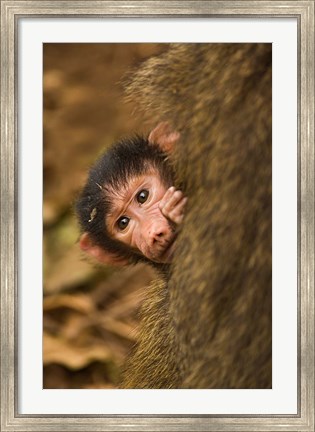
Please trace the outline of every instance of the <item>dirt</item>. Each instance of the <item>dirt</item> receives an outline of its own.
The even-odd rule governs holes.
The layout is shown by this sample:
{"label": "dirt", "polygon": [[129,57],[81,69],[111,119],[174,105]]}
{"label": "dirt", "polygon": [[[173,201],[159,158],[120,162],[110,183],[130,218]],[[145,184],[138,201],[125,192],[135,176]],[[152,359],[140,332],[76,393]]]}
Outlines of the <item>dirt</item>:
{"label": "dirt", "polygon": [[44,159],[43,164],[44,186],[43,219],[44,229],[44,388],[111,388],[117,386],[125,357],[136,340],[137,312],[146,287],[154,276],[154,272],[147,266],[142,265],[121,270],[98,266],[86,260],[78,245],[79,232],[73,211],[73,204],[86,179],[88,168],[102,151],[119,138],[136,133],[147,133],[153,125],[146,124],[134,114],[134,107],[125,103],[123,95],[123,79],[129,72],[147,58],[166,49],[168,45],[154,44],[44,44]]}

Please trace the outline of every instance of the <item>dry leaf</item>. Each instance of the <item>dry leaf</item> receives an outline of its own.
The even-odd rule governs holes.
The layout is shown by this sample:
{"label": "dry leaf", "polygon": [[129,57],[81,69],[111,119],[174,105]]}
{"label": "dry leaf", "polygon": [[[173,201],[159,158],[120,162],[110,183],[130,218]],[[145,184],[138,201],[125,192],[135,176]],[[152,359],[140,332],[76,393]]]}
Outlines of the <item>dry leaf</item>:
{"label": "dry leaf", "polygon": [[80,347],[68,342],[68,341],[44,333],[43,348],[44,365],[46,365],[54,363],[63,365],[71,369],[76,370],[81,369],[94,361],[106,362],[112,359],[112,355],[106,347],[98,345],[99,346],[90,346]]}

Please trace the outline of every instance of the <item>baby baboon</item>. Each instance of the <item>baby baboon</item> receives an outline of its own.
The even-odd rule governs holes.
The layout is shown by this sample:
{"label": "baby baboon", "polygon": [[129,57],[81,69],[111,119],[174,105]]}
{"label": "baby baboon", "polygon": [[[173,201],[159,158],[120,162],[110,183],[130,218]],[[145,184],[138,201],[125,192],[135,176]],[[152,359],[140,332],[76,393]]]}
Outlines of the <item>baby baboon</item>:
{"label": "baby baboon", "polygon": [[167,121],[181,134],[181,141],[175,150],[175,171],[188,201],[169,280],[157,282],[152,286],[142,311],[142,323],[140,339],[125,367],[125,377],[122,387],[126,388],[271,388],[271,290],[272,286],[271,247],[271,44],[253,44],[196,44],[174,45],[165,53],[146,62],[131,77],[127,87],[127,94],[141,112],[149,114],[152,122]]}
{"label": "baby baboon", "polygon": [[174,188],[174,173],[169,158],[175,144],[179,137],[178,133],[170,130],[167,123],[160,123],[150,134],[148,138],[138,136],[122,140],[103,153],[90,170],[87,181],[76,203],[76,211],[82,231],[80,242],[81,249],[101,263],[116,265],[124,265],[142,261],[151,263],[165,275],[168,271],[168,264],[172,262],[179,225],[182,221],[186,200],[181,191]]}

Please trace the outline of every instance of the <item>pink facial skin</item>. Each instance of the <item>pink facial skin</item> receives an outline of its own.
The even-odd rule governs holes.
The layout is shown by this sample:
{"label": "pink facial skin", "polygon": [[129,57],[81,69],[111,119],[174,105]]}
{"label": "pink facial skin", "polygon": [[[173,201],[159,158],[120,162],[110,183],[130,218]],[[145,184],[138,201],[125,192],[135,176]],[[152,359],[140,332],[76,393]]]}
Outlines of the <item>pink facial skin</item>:
{"label": "pink facial skin", "polygon": [[187,199],[183,196],[182,192],[172,187],[168,189],[163,185],[158,174],[153,172],[130,180],[128,186],[124,189],[117,192],[113,192],[113,198],[114,206],[107,218],[107,227],[110,234],[113,238],[126,244],[152,261],[159,263],[171,263],[175,249],[176,229],[176,225],[182,222],[184,209]]}

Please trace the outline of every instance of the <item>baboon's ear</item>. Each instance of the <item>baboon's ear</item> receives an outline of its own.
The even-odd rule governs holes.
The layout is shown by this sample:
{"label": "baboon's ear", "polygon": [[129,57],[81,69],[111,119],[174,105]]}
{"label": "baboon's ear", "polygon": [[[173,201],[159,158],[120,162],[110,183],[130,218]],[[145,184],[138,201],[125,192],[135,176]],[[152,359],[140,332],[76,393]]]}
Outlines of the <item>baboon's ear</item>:
{"label": "baboon's ear", "polygon": [[79,243],[81,250],[88,254],[91,257],[97,260],[99,263],[108,265],[117,266],[123,266],[129,264],[128,260],[125,258],[119,257],[107,251],[102,249],[102,248],[95,244],[91,238],[89,233],[86,232],[81,235]]}
{"label": "baboon's ear", "polygon": [[149,143],[157,144],[163,152],[167,153],[171,153],[174,149],[176,143],[180,137],[179,132],[172,130],[170,126],[167,122],[161,122],[153,129],[149,135],[148,139]]}

